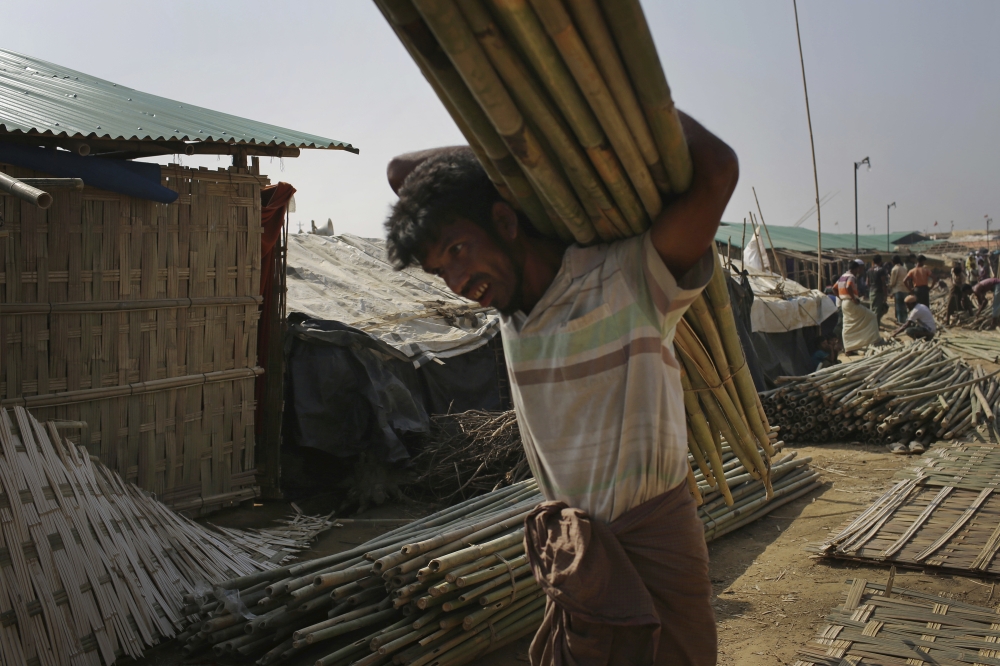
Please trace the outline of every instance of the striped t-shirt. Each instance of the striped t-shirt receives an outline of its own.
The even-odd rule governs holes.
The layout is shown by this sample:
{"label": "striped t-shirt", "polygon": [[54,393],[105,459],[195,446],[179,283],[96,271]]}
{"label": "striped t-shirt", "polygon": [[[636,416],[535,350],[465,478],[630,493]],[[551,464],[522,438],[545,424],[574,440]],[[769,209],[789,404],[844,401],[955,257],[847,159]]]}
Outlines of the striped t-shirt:
{"label": "striped t-shirt", "polygon": [[558,275],[528,316],[521,312],[502,319],[501,330],[519,427],[530,466],[545,497],[587,511],[592,517],[608,522],[632,508],[685,482],[687,470],[687,434],[679,365],[672,350],[675,328],[683,313],[709,281],[716,262],[711,248],[679,282],[667,269],[647,234],[610,244],[586,248],[575,246],[567,249]]}

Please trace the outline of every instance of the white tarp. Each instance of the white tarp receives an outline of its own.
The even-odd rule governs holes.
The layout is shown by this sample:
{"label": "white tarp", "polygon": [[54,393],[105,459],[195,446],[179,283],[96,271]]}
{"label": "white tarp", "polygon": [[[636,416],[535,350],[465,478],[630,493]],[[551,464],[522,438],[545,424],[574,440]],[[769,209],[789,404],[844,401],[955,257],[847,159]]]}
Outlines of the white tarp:
{"label": "white tarp", "polygon": [[[751,328],[753,332],[778,333],[795,330],[804,327],[817,326],[831,316],[837,313],[837,307],[833,300],[818,290],[806,288],[796,282],[786,279],[779,275],[747,266],[749,271],[748,279],[754,294],[754,301],[751,310]],[[739,262],[734,261],[735,268],[742,268]]]}
{"label": "white tarp", "polygon": [[287,272],[287,312],[300,312],[314,318],[337,321],[362,330],[402,352],[419,366],[430,360],[463,354],[485,344],[498,332],[499,316],[495,310],[482,308],[476,303],[453,294],[440,279],[425,273],[418,268],[396,272],[387,261],[383,241],[366,239],[348,235],[329,237],[311,234],[289,234]]}
{"label": "white tarp", "polygon": [[743,251],[743,263],[751,272],[756,271],[771,271],[770,259],[760,236],[760,230],[756,229],[751,240],[746,245]]}

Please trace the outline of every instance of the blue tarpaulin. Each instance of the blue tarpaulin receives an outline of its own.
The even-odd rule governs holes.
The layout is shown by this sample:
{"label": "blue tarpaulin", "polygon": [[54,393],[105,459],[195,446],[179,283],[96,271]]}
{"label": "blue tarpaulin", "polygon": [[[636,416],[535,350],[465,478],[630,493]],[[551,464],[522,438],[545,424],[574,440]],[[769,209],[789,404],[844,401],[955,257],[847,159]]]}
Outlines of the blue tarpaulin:
{"label": "blue tarpaulin", "polygon": [[88,186],[134,197],[169,204],[177,199],[178,193],[161,185],[160,165],[92,156],[81,156],[65,151],[5,143],[0,143],[0,162],[30,169],[63,178],[80,178]]}

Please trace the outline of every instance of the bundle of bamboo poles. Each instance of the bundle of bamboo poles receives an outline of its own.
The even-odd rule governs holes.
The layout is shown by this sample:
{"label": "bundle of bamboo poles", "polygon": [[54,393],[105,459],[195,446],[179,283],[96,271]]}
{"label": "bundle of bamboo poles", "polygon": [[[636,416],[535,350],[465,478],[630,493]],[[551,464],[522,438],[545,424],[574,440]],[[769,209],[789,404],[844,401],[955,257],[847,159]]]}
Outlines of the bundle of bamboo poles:
{"label": "bundle of bamboo poles", "polygon": [[[229,581],[216,587],[214,599],[186,607],[193,623],[181,637],[188,656],[211,651],[217,656],[255,658],[261,666],[294,657],[299,662],[314,661],[319,666],[389,664],[458,666],[538,629],[546,601],[528,566],[524,549],[523,518],[542,499],[532,478],[468,500],[391,531],[345,552]],[[815,489],[820,483],[815,472],[808,468],[809,458],[797,459],[794,453],[781,456],[772,467],[773,497],[723,441],[721,448],[721,470],[713,486],[700,471],[690,473],[691,491],[704,502],[698,511],[710,542]],[[730,487],[733,506],[728,506],[721,487]],[[769,433],[774,451],[782,448],[775,433]]]}
{"label": "bundle of bamboo poles", "polygon": [[628,237],[643,231],[661,210],[665,196],[688,189],[692,175],[691,155],[639,0],[375,0],[378,6],[445,106],[501,193],[524,212],[541,233],[585,244]]}
{"label": "bundle of bamboo poles", "polygon": [[733,499],[722,472],[722,439],[727,440],[731,450],[752,477],[763,482],[770,497],[770,459],[774,453],[769,422],[746,363],[733,316],[725,271],[719,263],[716,254],[716,265],[711,279],[705,290],[692,304],[677,327],[675,338],[675,352],[682,364],[681,375],[687,419],[689,452],[703,476],[714,488],[718,479],[723,481],[717,485],[727,505],[732,505]]}
{"label": "bundle of bamboo poles", "polygon": [[141,657],[143,649],[177,633],[183,623],[184,594],[193,594],[232,577],[272,569],[304,547],[309,538],[332,523],[328,520],[297,517],[276,531],[215,533],[177,514],[113,472],[66,439],[59,430],[79,423],[40,423],[21,407],[0,411],[0,504],[3,516],[0,532],[0,664],[111,664],[120,656]]}
{"label": "bundle of bamboo poles", "polygon": [[979,366],[971,366],[951,352],[939,341],[925,341],[878,352],[859,361],[830,367],[802,377],[782,378],[780,387],[765,394],[764,407],[773,422],[779,424],[785,441],[824,442],[857,439],[870,444],[917,441],[925,446],[933,441],[955,439],[983,421],[994,421],[999,415],[1000,383],[995,372],[988,374]]}
{"label": "bundle of bamboo poles", "polygon": [[[685,137],[639,0],[376,0],[377,5],[441,99],[502,195],[521,210],[543,234],[586,244],[629,237],[643,232],[662,209],[665,196],[687,190],[693,173]],[[771,453],[767,424],[740,347],[722,270],[718,267],[707,296],[700,297],[677,330],[676,345],[683,366],[692,453],[709,466],[718,463],[720,436],[725,436],[752,475],[768,484],[767,460]]]}

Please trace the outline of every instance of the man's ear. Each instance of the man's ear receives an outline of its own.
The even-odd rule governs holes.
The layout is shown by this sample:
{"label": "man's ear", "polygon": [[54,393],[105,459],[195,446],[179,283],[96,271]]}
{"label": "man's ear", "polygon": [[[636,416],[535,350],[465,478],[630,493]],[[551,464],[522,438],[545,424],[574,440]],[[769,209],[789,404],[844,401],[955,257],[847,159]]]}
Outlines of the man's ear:
{"label": "man's ear", "polygon": [[497,232],[501,237],[508,241],[513,241],[519,234],[519,222],[517,212],[506,202],[498,201],[493,204],[491,212],[494,225]]}

